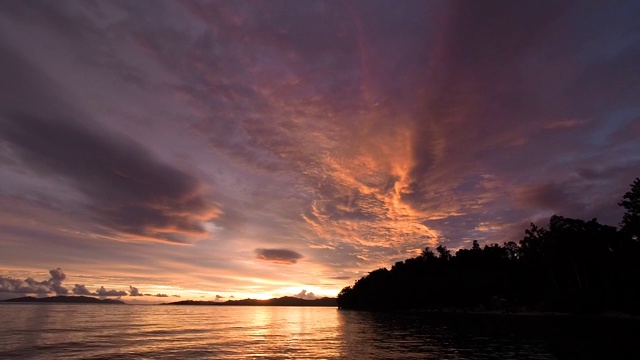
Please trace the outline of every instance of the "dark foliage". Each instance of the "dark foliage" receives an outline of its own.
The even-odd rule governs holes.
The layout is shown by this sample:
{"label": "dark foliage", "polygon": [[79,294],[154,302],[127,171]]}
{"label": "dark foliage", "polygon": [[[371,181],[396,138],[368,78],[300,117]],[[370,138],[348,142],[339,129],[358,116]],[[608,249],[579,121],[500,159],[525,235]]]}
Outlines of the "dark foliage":
{"label": "dark foliage", "polygon": [[621,223],[622,231],[633,237],[637,240],[640,240],[640,178],[636,178],[631,186],[631,190],[624,195],[622,200],[618,205],[622,206],[626,210]]}
{"label": "dark foliage", "polygon": [[437,255],[427,248],[417,257],[398,262],[389,270],[383,268],[371,272],[351,286],[342,289],[337,299],[339,308],[371,310],[424,309],[454,310],[465,309],[515,311],[553,311],[583,313],[610,311],[640,312],[640,244],[637,233],[640,198],[640,180],[636,179],[630,192],[625,195],[620,205],[627,209],[620,232],[615,227],[599,224],[596,219],[586,221],[558,216],[551,216],[548,229],[531,224],[520,243],[510,242],[480,246],[475,240],[471,249],[460,249],[453,255],[442,245],[436,249]]}

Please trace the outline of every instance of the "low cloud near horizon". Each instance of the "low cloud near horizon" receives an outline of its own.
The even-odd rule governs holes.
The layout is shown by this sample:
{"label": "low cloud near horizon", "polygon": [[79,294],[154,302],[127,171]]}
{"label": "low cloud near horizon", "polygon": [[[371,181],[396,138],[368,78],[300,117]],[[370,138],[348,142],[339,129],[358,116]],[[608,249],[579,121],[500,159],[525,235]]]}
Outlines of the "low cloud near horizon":
{"label": "low cloud near horizon", "polygon": [[61,284],[66,279],[66,275],[60,267],[49,271],[51,276],[50,279],[42,281],[38,281],[30,277],[22,280],[0,275],[0,292],[23,294],[36,294],[40,295],[45,294],[66,295],[69,291]]}
{"label": "low cloud near horizon", "polygon": [[[22,295],[36,295],[40,296],[49,295],[66,295],[70,292],[62,286],[62,282],[68,277],[60,267],[49,271],[51,277],[49,280],[39,281],[29,278],[22,280],[7,276],[0,275],[0,293],[12,293]],[[158,294],[154,295],[148,294],[141,294],[137,287],[129,286],[129,293],[123,290],[107,289],[102,286],[92,292],[84,284],[75,284],[71,292],[73,295],[98,297],[103,299],[108,297],[141,296],[168,297],[170,295],[164,294]]]}
{"label": "low cloud near horizon", "polygon": [[310,300],[314,300],[318,298],[313,292],[307,292],[306,290],[302,290],[301,292],[293,296],[301,299]]}

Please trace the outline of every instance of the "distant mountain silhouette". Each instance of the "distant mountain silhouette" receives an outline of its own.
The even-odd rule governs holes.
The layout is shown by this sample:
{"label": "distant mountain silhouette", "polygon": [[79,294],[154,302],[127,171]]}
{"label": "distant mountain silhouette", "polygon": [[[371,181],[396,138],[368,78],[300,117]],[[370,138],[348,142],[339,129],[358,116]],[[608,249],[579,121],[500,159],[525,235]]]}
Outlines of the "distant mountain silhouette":
{"label": "distant mountain silhouette", "polygon": [[39,298],[32,297],[26,296],[28,297],[22,297],[5,300],[2,302],[9,302],[32,303],[63,303],[86,304],[127,304],[124,302],[119,300],[107,299],[103,299],[103,300],[91,297],[79,296],[59,296]]}
{"label": "distant mountain silhouette", "polygon": [[229,300],[224,302],[206,301],[200,301],[188,300],[169,303],[162,305],[195,305],[238,306],[323,306],[336,307],[337,305],[336,298],[332,298],[326,297],[313,300],[308,300],[294,297],[290,297],[275,298],[264,300],[251,299],[235,300]]}

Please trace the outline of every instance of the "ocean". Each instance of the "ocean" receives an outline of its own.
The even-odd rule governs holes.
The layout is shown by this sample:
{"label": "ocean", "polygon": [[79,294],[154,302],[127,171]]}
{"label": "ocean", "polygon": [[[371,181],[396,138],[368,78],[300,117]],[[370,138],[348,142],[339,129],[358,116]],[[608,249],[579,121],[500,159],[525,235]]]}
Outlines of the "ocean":
{"label": "ocean", "polygon": [[[635,345],[624,346],[630,339],[619,338],[621,343],[614,346],[603,342],[602,334],[594,333],[572,320],[558,318],[492,315],[435,316],[422,313],[372,313],[340,310],[329,307],[182,306],[150,305],[36,304],[14,304],[0,304],[0,359],[537,359],[592,358],[623,358]],[[597,331],[610,332],[601,324],[593,326]],[[611,324],[611,329],[620,329],[620,324]]]}

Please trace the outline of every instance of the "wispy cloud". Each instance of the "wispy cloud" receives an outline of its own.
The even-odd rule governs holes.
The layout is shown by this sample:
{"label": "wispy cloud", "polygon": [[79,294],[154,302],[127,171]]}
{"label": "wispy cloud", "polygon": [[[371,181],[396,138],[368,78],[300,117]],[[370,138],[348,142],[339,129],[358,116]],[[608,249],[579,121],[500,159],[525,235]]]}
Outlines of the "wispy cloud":
{"label": "wispy cloud", "polygon": [[[441,242],[454,249],[473,239],[492,241],[517,240],[527,222],[554,213],[618,223],[620,214],[616,202],[630,180],[638,176],[638,98],[640,94],[640,52],[637,43],[639,6],[632,0],[597,7],[581,2],[538,1],[525,4],[511,2],[406,1],[395,7],[384,1],[291,3],[279,1],[250,4],[192,1],[63,3],[12,2],[0,11],[1,75],[9,91],[0,93],[0,181],[0,214],[20,213],[0,221],[11,255],[0,259],[9,266],[40,261],[43,255],[24,256],[27,246],[39,245],[55,258],[104,274],[120,257],[123,275],[136,273],[174,285],[211,289],[225,297],[242,292],[276,291],[280,287],[300,289],[312,282],[333,292],[363,272],[392,263]],[[286,277],[275,263],[306,265],[288,267]]]}

